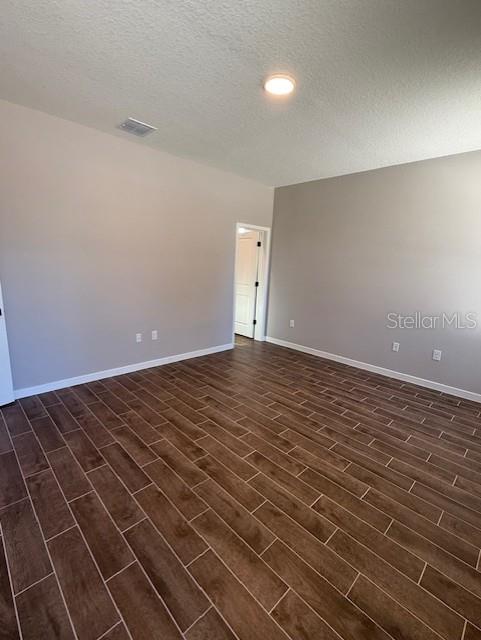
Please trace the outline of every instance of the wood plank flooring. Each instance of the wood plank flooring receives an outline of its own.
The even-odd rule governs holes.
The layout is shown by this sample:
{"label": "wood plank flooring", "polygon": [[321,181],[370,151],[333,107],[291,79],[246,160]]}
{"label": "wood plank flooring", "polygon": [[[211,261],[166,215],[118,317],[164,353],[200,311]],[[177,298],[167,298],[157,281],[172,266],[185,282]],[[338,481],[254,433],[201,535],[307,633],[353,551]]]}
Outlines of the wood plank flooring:
{"label": "wood plank flooring", "polygon": [[0,413],[0,638],[4,639],[151,640],[284,640],[481,640],[481,405],[268,344],[239,339],[234,350],[27,398],[3,408]]}

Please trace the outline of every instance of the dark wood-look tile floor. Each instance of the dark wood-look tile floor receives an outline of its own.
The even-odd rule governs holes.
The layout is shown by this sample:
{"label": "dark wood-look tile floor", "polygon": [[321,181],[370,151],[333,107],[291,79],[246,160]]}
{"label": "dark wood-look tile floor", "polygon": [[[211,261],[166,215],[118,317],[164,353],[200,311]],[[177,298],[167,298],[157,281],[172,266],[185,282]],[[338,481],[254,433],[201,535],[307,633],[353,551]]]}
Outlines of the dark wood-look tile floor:
{"label": "dark wood-look tile floor", "polygon": [[264,343],[240,339],[234,350],[20,400],[0,411],[0,635],[1,639],[222,640],[307,640],[473,640],[481,638],[481,405]]}

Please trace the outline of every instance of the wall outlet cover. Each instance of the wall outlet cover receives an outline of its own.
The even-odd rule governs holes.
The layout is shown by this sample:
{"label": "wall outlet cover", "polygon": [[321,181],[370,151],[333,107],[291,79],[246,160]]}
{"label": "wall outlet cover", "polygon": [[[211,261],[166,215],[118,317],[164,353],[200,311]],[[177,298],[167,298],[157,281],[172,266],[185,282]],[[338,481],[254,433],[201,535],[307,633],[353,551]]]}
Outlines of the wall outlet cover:
{"label": "wall outlet cover", "polygon": [[392,351],[395,352],[399,352],[400,344],[399,342],[392,342]]}
{"label": "wall outlet cover", "polygon": [[136,336],[136,342],[138,343],[142,342],[142,333],[137,333]]}
{"label": "wall outlet cover", "polygon": [[290,328],[294,328],[295,326],[295,322],[292,318],[289,322],[289,326]]}
{"label": "wall outlet cover", "polygon": [[152,340],[157,340],[158,338],[158,331],[156,330],[152,330],[151,334]]}

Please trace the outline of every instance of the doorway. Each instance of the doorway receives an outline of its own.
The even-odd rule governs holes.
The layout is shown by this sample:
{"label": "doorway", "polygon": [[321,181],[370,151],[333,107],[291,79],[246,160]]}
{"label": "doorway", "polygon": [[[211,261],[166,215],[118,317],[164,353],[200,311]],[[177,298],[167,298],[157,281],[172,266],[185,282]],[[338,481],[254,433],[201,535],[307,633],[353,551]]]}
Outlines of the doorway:
{"label": "doorway", "polygon": [[2,292],[0,282],[0,406],[7,404],[13,401],[14,397],[12,380],[8,345],[7,338],[5,318],[3,303]]}
{"label": "doorway", "polygon": [[234,288],[234,337],[238,335],[257,340],[265,340],[265,334],[268,280],[270,228],[238,223],[236,227],[236,250]]}

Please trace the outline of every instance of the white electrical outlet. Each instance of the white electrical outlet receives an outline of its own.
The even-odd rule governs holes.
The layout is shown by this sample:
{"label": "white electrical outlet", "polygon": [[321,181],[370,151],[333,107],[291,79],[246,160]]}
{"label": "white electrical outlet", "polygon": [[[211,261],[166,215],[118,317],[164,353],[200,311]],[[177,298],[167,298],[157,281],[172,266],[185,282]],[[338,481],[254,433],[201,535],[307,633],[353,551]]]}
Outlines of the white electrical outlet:
{"label": "white electrical outlet", "polygon": [[440,350],[434,349],[432,353],[432,359],[436,361],[440,361],[442,357],[442,351]]}
{"label": "white electrical outlet", "polygon": [[138,343],[142,342],[142,333],[137,333],[136,336],[136,342]]}
{"label": "white electrical outlet", "polygon": [[295,322],[292,318],[289,322],[289,326],[290,328],[294,328],[295,326]]}
{"label": "white electrical outlet", "polygon": [[152,330],[151,335],[152,340],[157,340],[158,338],[158,331],[156,330]]}
{"label": "white electrical outlet", "polygon": [[392,351],[395,352],[399,352],[400,344],[399,342],[392,342]]}

